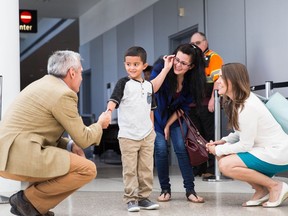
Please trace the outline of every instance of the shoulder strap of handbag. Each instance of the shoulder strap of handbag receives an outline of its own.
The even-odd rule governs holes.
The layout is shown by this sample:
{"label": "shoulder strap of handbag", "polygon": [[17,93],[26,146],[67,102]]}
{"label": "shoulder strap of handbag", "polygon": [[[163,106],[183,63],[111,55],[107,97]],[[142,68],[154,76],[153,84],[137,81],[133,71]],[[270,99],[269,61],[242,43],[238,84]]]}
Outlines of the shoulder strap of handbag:
{"label": "shoulder strap of handbag", "polygon": [[182,116],[188,126],[190,123],[191,127],[193,127],[198,133],[198,130],[196,126],[195,126],[193,122],[190,118],[186,113],[182,113],[184,114]]}
{"label": "shoulder strap of handbag", "polygon": [[184,112],[183,113],[179,110],[177,110],[177,115],[181,131],[183,138],[185,138],[185,136],[183,132],[181,118],[182,117],[186,123],[187,127],[195,133],[199,135],[200,135],[200,133],[196,126],[195,126],[193,122],[188,115]]}
{"label": "shoulder strap of handbag", "polygon": [[183,130],[181,119],[181,117],[184,119],[182,114],[180,110],[176,110],[176,112],[177,116],[181,131],[183,139],[185,140],[185,136]]}

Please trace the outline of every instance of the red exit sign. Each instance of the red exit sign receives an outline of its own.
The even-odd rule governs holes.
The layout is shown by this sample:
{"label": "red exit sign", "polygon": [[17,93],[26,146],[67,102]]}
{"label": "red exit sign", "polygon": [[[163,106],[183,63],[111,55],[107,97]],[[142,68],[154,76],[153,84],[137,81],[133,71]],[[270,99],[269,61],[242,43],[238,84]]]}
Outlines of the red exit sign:
{"label": "red exit sign", "polygon": [[35,10],[19,10],[19,29],[21,33],[37,33],[37,11]]}

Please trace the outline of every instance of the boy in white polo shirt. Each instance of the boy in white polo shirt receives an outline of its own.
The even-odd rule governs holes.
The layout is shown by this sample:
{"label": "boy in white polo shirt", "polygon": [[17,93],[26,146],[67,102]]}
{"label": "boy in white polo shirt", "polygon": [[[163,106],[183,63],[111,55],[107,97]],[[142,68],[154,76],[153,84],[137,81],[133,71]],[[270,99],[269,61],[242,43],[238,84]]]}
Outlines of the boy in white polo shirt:
{"label": "boy in white polo shirt", "polygon": [[124,58],[124,63],[128,76],[120,79],[117,83],[107,105],[107,111],[111,114],[114,109],[118,107],[118,121],[119,129],[118,138],[121,152],[123,171],[124,193],[124,202],[127,203],[129,212],[137,212],[141,209],[146,209],[150,210],[159,208],[158,204],[154,203],[148,199],[152,191],[153,185],[153,173],[154,161],[153,157],[154,151],[154,141],[156,136],[152,120],[153,116],[153,111],[156,107],[153,88],[151,83],[142,78],[143,71],[148,65],[146,62],[147,56],[146,51],[141,47],[133,46],[126,51]]}

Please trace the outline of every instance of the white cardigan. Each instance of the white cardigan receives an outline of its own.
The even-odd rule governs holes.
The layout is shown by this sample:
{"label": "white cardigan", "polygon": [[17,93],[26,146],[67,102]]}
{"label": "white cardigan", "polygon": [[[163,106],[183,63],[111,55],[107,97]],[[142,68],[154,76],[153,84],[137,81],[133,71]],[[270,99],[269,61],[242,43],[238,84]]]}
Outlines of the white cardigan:
{"label": "white cardigan", "polygon": [[244,108],[241,112],[239,109],[239,126],[240,130],[229,134],[228,136],[221,138],[227,142],[225,144],[216,146],[216,155],[219,156],[243,152],[248,152],[261,160],[271,164],[280,165],[288,165],[288,136],[277,122],[261,100],[257,96],[251,92],[250,97],[246,100]]}

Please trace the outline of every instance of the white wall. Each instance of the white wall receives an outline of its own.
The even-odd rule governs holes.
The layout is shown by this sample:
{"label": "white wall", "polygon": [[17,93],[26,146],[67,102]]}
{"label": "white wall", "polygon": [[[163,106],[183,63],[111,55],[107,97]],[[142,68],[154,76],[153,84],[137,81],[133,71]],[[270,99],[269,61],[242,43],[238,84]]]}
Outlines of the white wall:
{"label": "white wall", "polygon": [[242,0],[233,1],[229,0],[207,0],[205,9],[207,21],[206,22],[206,33],[209,43],[209,48],[214,50],[219,53],[223,57],[224,63],[233,62],[238,62],[246,64],[245,28],[245,18],[244,1]]}
{"label": "white wall", "polygon": [[[272,1],[274,0],[255,0],[251,1],[243,0],[234,1],[226,0],[207,0],[207,34],[209,42],[211,48],[217,51],[223,58],[225,63],[232,62],[240,62],[246,64],[250,75],[251,85],[260,85],[265,83],[265,81],[284,82],[288,82],[288,73],[286,70],[286,59],[288,47],[287,40],[288,36],[287,19],[287,15],[288,1],[284,0]],[[288,88],[283,88],[274,90],[282,93],[288,97]]]}
{"label": "white wall", "polygon": [[153,34],[153,39],[152,43],[154,47],[155,56],[155,60],[161,55],[166,55],[169,51],[169,42],[168,38],[169,36],[178,32],[178,2],[174,0],[160,0],[160,1],[156,3],[153,7],[154,7],[154,32],[150,33]]}
{"label": "white wall", "polygon": [[127,76],[127,74],[124,67],[124,54],[128,48],[134,45],[135,45],[134,30],[135,23],[133,18],[131,18],[120,24],[116,27],[117,37],[116,42],[117,40],[117,51],[116,49],[117,57],[117,70],[114,76],[116,75],[118,78],[118,79],[124,76]]}
{"label": "white wall", "polygon": [[104,92],[104,103],[105,105],[110,96],[108,97],[107,86],[108,82],[112,85],[110,90],[112,90],[112,87],[115,86],[116,82],[118,81],[118,77],[114,75],[117,71],[117,42],[116,44],[117,38],[117,33],[116,28],[112,28],[114,29],[110,30],[103,35],[103,57],[104,55],[103,62],[103,71],[105,71],[104,76],[105,91]]}
{"label": "white wall", "polygon": [[[177,16],[178,24],[178,31],[181,31],[197,24],[199,28],[200,31],[204,31],[204,20],[205,16],[204,11],[204,1],[196,0],[188,0],[190,1],[184,0],[178,0],[177,9],[178,9],[177,12],[178,18]],[[184,16],[182,17],[179,16],[179,8],[184,8]]]}
{"label": "white wall", "polygon": [[154,54],[154,48],[155,47],[151,46],[151,41],[153,41],[153,34],[150,33],[154,31],[154,25],[153,21],[154,19],[153,8],[152,6],[137,14],[134,18],[134,43],[135,45],[144,47],[147,53],[147,62],[152,65],[155,59]]}
{"label": "white wall", "polygon": [[[263,1],[259,0],[254,0],[252,1],[246,1],[246,29],[247,51],[247,64],[249,68],[253,73],[251,77],[254,82],[260,84],[270,80],[278,82],[288,81],[287,62],[287,55],[288,45],[287,41],[288,37],[288,23],[287,16],[288,0],[279,0],[275,1],[271,0],[267,0]],[[288,97],[288,90],[287,95]]]}
{"label": "white wall", "polygon": [[80,45],[82,45],[101,35],[105,32],[111,29],[119,24],[140,12],[144,9],[148,7],[159,0],[120,0],[122,1],[116,0],[104,0],[106,1],[101,1],[93,7],[86,13],[79,18],[80,26]]}

